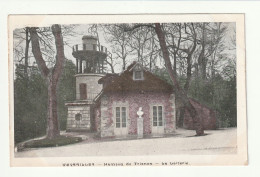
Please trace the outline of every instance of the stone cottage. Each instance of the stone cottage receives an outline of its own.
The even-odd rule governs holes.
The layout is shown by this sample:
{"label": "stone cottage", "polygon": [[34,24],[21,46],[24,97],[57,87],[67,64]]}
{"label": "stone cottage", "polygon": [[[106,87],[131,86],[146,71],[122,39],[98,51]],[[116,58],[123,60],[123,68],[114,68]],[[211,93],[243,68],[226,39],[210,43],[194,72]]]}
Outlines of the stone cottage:
{"label": "stone cottage", "polygon": [[175,111],[175,97],[172,86],[146,70],[139,63],[133,62],[125,71],[120,74],[108,74],[99,80],[99,83],[104,85],[102,91],[95,99],[94,118],[95,126],[95,130],[99,133],[101,137],[128,136],[134,136],[138,134],[138,117],[137,112],[140,108],[143,112],[142,116],[143,120],[141,127],[143,135],[161,136],[165,134],[172,134],[176,128]]}

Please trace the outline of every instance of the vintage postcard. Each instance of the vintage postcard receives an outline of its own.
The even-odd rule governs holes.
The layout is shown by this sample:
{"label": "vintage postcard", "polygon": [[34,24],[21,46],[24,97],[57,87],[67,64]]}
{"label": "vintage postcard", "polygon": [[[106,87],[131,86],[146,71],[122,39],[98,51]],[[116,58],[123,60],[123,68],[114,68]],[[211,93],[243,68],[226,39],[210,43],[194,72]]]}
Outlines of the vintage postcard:
{"label": "vintage postcard", "polygon": [[41,166],[85,167],[92,166],[180,166],[203,165],[247,165],[247,132],[245,70],[245,30],[244,14],[139,14],[137,15],[9,15],[9,82],[10,126],[10,166],[22,166],[26,167]]}

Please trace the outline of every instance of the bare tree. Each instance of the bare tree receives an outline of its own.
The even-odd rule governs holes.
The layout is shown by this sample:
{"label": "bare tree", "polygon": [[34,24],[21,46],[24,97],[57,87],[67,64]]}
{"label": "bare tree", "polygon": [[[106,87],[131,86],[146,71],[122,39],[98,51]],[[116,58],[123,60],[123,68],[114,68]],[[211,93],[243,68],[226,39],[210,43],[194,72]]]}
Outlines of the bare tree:
{"label": "bare tree", "polygon": [[[101,27],[104,32],[104,36],[106,41],[111,44],[112,52],[115,55],[113,59],[116,60],[121,60],[122,62],[122,69],[124,70],[126,69],[127,61],[128,57],[132,51],[130,47],[129,46],[129,42],[130,38],[129,33],[125,33],[118,25],[104,24],[106,25],[101,25]],[[110,59],[111,61],[109,62],[111,67],[113,61]],[[114,63],[115,65],[118,63]]]}
{"label": "bare tree", "polygon": [[209,59],[216,51],[226,31],[226,26],[225,26],[221,23],[199,23],[200,34],[200,38],[198,39],[199,43],[198,53],[199,53],[197,61],[198,63],[198,68],[197,68],[200,79],[201,77],[204,81],[207,77],[207,67]]}
{"label": "bare tree", "polygon": [[190,102],[190,101],[185,92],[180,86],[173,69],[171,63],[169,51],[166,43],[165,32],[164,32],[160,23],[155,23],[154,25],[150,24],[134,24],[130,26],[124,26],[126,32],[127,31],[131,31],[141,27],[142,26],[146,26],[154,29],[157,35],[159,42],[164,61],[167,71],[172,81],[177,92],[176,92],[179,96],[183,104],[188,111],[193,120],[196,131],[196,135],[200,136],[204,134],[204,130],[201,117],[200,118],[196,110]]}
{"label": "bare tree", "polygon": [[172,65],[170,59],[169,52],[167,48],[165,37],[165,35],[162,30],[161,25],[162,24],[156,23],[155,26],[155,30],[158,37],[163,55],[164,60],[165,62],[165,66],[175,87],[177,90],[182,102],[185,106],[193,120],[196,130],[196,134],[199,135],[199,136],[204,134],[204,131],[201,118],[199,116],[196,110],[190,102],[189,99],[186,94],[179,85],[179,84],[172,68]]}
{"label": "bare tree", "polygon": [[[190,46],[186,47],[188,48],[178,49],[180,50],[186,54],[185,59],[186,57],[187,64],[187,68],[186,81],[184,87],[185,92],[187,93],[189,88],[190,83],[192,74],[192,61],[193,54],[197,46],[197,33],[196,31],[193,23],[189,24],[185,24],[185,32],[188,34],[187,40],[192,41]],[[189,28],[189,31],[186,29],[187,28]],[[186,27],[187,26],[189,27]]]}
{"label": "bare tree", "polygon": [[130,38],[131,36],[131,40],[129,40],[129,45],[133,52],[131,54],[137,56],[137,61],[141,63],[143,66],[150,65],[149,63],[151,58],[151,53],[150,42],[155,42],[151,39],[153,39],[153,37],[150,32],[151,30],[150,28],[142,27],[139,28],[139,29],[132,32]]}
{"label": "bare tree", "polygon": [[[32,52],[34,56],[39,69],[48,86],[48,106],[47,129],[47,138],[52,139],[60,135],[59,128],[58,118],[57,111],[57,89],[60,77],[62,73],[65,59],[64,52],[64,46],[62,33],[60,25],[55,24],[51,26],[51,31],[54,37],[55,44],[56,48],[56,58],[54,66],[52,69],[49,69],[46,64],[46,62],[43,57],[43,53],[40,46],[40,40],[49,47],[50,41],[52,41],[51,37],[45,34],[42,33],[47,32],[48,32],[48,28],[42,29],[31,27],[29,28],[30,36],[31,36]],[[48,40],[44,41],[40,37],[39,33],[43,36],[44,36],[48,39],[51,39],[48,43]]]}
{"label": "bare tree", "polygon": [[[88,29],[89,32],[97,37],[97,41],[99,49],[100,51],[100,45],[101,47],[99,35],[98,29],[99,31],[99,27],[103,28],[103,25],[92,24],[94,25],[90,25],[90,27]],[[109,66],[110,68],[112,73],[115,73],[115,70],[114,69],[117,63],[115,63],[113,59],[112,52],[111,54],[108,50],[107,52],[107,58],[106,56],[105,61]]]}
{"label": "bare tree", "polygon": [[[177,77],[177,60],[178,56],[180,56],[180,50],[179,50],[181,43],[182,35],[182,31],[183,25],[180,23],[172,23],[170,24],[166,24],[162,26],[164,26],[164,30],[166,34],[166,41],[168,46],[169,52],[173,59],[173,67],[174,73]],[[182,61],[182,57],[179,57],[181,59]]]}
{"label": "bare tree", "polygon": [[159,56],[159,52],[160,52],[157,46],[157,41],[155,37],[156,35],[154,31],[155,30],[150,30],[151,36],[149,43],[148,50],[151,52],[147,55],[149,55],[149,68],[151,72],[153,68],[156,64],[156,60]]}
{"label": "bare tree", "polygon": [[[179,71],[179,75],[181,76],[183,75],[182,71],[186,71],[186,79],[184,87],[185,92],[188,93],[189,88],[192,74],[192,62],[193,54],[196,49],[197,45],[197,34],[194,23],[178,23],[176,24],[168,24],[164,25],[164,29],[166,37],[166,43],[167,41],[169,51],[174,61],[173,67],[173,71],[175,75],[176,78],[177,76],[177,71],[176,73],[177,65],[177,57],[178,59]],[[178,127],[182,127],[183,125],[183,116],[184,118],[185,108],[183,104],[180,111],[180,115],[178,118]],[[185,60],[186,64],[183,64]]]}
{"label": "bare tree", "polygon": [[16,41],[14,48],[14,52],[16,60],[20,63],[23,62],[24,76],[27,77],[28,77],[28,72],[29,62],[28,64],[29,57],[30,39],[29,32],[29,28],[27,27],[19,30],[15,30],[14,33],[14,38],[19,41],[17,43]]}

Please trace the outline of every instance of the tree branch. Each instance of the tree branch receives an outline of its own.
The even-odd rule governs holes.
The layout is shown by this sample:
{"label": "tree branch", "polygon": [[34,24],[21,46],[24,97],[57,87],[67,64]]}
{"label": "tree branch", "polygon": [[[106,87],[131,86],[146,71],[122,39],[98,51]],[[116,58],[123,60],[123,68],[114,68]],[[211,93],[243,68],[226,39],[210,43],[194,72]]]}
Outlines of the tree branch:
{"label": "tree branch", "polygon": [[44,77],[46,79],[49,73],[49,69],[48,69],[44,60],[42,56],[42,52],[41,51],[39,41],[39,37],[38,35],[35,27],[31,27],[29,30],[30,32],[32,47],[32,52],[35,58],[35,59],[40,71]]}
{"label": "tree branch", "polygon": [[54,24],[56,25],[52,25],[51,29],[55,39],[56,53],[57,51],[56,57],[56,61],[53,72],[53,77],[55,80],[57,82],[59,78],[62,73],[62,72],[64,65],[65,58],[64,51],[63,37],[62,36],[61,29],[60,25]]}

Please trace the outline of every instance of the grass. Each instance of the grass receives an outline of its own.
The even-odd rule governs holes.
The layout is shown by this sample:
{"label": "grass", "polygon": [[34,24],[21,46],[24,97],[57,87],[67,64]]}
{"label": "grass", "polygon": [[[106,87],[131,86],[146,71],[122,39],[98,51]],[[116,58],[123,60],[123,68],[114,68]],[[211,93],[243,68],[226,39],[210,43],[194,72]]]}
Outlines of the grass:
{"label": "grass", "polygon": [[45,139],[34,140],[27,142],[24,144],[24,148],[33,148],[50,147],[54,147],[66,145],[71,144],[77,143],[82,141],[82,138],[78,137],[69,137],[63,136],[59,136],[53,139],[43,138]]}

